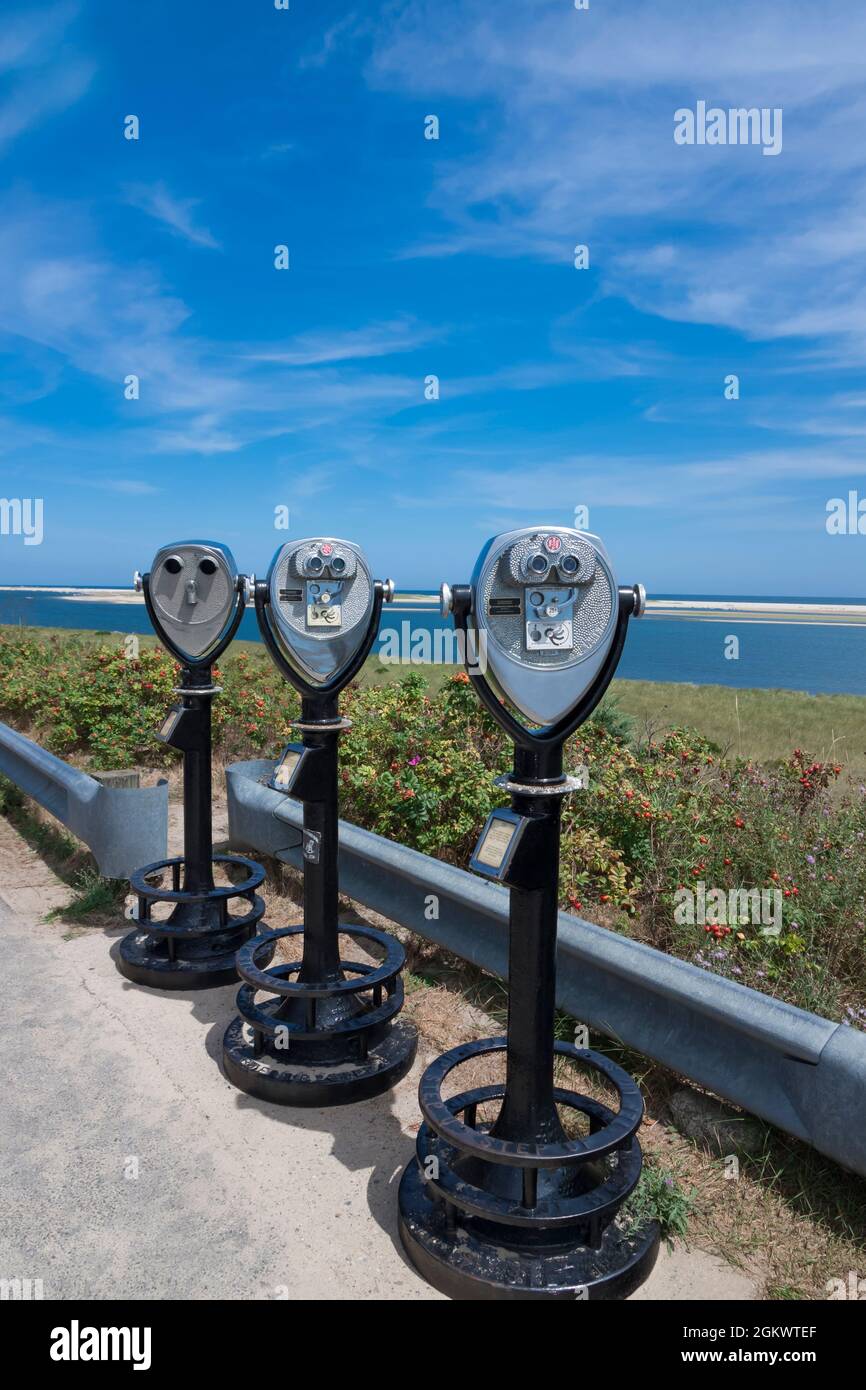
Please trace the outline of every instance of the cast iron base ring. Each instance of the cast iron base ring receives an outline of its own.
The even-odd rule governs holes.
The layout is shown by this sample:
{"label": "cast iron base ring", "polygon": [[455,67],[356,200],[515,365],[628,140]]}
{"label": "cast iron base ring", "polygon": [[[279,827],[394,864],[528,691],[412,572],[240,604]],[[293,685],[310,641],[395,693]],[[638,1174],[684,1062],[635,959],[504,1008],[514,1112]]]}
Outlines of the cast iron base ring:
{"label": "cast iron base ring", "polygon": [[[253,861],[238,855],[214,854],[212,864],[238,867],[246,873],[242,881],[196,893],[180,889],[184,858],[178,857],[147,865],[131,876],[130,885],[138,900],[138,926],[121,941],[117,965],[122,974],[133,982],[164,990],[195,990],[234,984],[238,978],[234,960],[240,947],[254,934],[265,912],[265,903],[255,890],[264,882],[265,870]],[[151,914],[154,903],[171,902],[175,906],[166,921],[153,921]],[[172,889],[162,889],[147,880],[165,870],[171,870]],[[247,910],[235,916],[228,911],[232,899],[242,899]]]}
{"label": "cast iron base ring", "polygon": [[[238,953],[237,972],[244,982],[237,996],[238,1016],[228,1025],[223,1042],[223,1064],[228,1079],[241,1090],[260,1099],[288,1106],[321,1107],[351,1103],[382,1094],[410,1070],[417,1048],[417,1031],[411,1022],[397,1018],[405,1000],[400,973],[406,957],[401,945],[387,934],[362,925],[341,923],[338,931],[363,944],[374,943],[385,953],[379,965],[341,959],[339,974],[329,980],[311,982],[298,980],[302,962],[283,962],[264,970],[280,938],[304,934],[302,924],[266,933],[248,942]],[[259,1003],[256,997],[260,992],[272,996]]]}
{"label": "cast iron base ring", "polygon": [[554,1051],[603,1076],[620,1094],[618,1113],[585,1095],[558,1087],[553,1094],[558,1107],[587,1117],[588,1134],[559,1143],[523,1144],[497,1138],[477,1118],[478,1107],[504,1098],[504,1084],[480,1087],[443,1099],[441,1086],[448,1073],[463,1062],[506,1049],[506,1038],[485,1039],[450,1050],[424,1071],[418,1097],[425,1121],[418,1133],[416,1158],[405,1169],[399,1189],[399,1226],[402,1243],[412,1263],[429,1284],[456,1300],[576,1300],[625,1299],[646,1280],[656,1261],[660,1237],[658,1223],[630,1215],[623,1205],[639,1180],[642,1159],[635,1134],[644,1112],[638,1085],[621,1068],[599,1054],[561,1042]]}

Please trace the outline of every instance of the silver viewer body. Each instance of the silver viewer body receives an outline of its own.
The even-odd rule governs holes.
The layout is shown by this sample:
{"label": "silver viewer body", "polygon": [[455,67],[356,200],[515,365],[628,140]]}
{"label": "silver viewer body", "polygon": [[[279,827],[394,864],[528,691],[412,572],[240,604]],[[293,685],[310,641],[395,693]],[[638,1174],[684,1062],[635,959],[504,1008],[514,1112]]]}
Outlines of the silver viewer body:
{"label": "silver viewer body", "polygon": [[612,646],[617,624],[617,586],[605,547],[597,536],[565,527],[539,526],[512,531],[490,538],[480,554],[471,580],[472,600],[470,620],[486,648],[487,673],[493,685],[534,724],[551,724],[567,713],[594,681]]}
{"label": "silver viewer body", "polygon": [[347,666],[367,636],[374,599],[374,582],[362,551],[354,543],[331,537],[319,537],[288,542],[276,552],[268,576],[270,604],[280,644],[288,658],[304,678],[316,684],[325,684]]}
{"label": "silver viewer body", "polygon": [[185,541],[160,548],[154,559],[149,574],[149,587],[152,606],[165,633],[178,650],[192,661],[199,661],[215,648],[235,613],[238,596],[238,571],[230,550],[220,543],[209,541]]}

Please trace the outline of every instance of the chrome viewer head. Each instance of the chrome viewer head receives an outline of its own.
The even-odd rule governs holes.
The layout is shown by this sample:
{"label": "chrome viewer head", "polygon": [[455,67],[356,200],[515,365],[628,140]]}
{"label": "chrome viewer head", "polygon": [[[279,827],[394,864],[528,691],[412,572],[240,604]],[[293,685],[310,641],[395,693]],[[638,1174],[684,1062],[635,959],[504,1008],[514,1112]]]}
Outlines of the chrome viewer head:
{"label": "chrome viewer head", "polygon": [[209,652],[216,649],[235,615],[239,598],[239,576],[233,556],[226,546],[212,541],[185,541],[160,548],[151,565],[148,581],[153,618],[157,624],[157,635],[167,637],[181,655],[194,663],[206,659]]}
{"label": "chrome viewer head", "polygon": [[312,684],[326,684],[346,668],[367,637],[374,600],[374,582],[362,551],[353,543],[329,537],[291,541],[276,551],[268,576],[269,598],[276,635],[287,659]]}
{"label": "chrome viewer head", "polygon": [[486,542],[472,576],[470,621],[486,654],[487,675],[491,684],[534,724],[549,725],[568,713],[594,682],[614,642],[617,625],[618,592],[610,561],[602,542],[594,535],[565,527],[541,526],[509,531]]}

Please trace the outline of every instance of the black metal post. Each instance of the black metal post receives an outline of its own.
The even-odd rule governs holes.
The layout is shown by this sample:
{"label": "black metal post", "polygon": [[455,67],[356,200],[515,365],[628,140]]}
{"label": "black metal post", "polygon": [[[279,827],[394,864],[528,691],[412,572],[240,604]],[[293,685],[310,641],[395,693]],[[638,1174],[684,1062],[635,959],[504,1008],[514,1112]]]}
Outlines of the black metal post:
{"label": "black metal post", "polygon": [[[531,852],[510,875],[508,1035],[453,1048],[430,1066],[422,1077],[419,1094],[424,1119],[417,1140],[417,1160],[405,1169],[399,1193],[401,1239],[415,1266],[437,1288],[456,1299],[525,1299],[624,1298],[643,1281],[655,1261],[660,1238],[657,1223],[644,1221],[632,1228],[617,1223],[616,1214],[640,1177],[641,1155],[635,1136],[644,1108],[638,1088],[623,1070],[603,1057],[555,1040],[555,994],[561,816],[564,794],[575,788],[563,774],[562,741],[529,750],[517,744],[510,784],[513,813],[531,825]],[[472,1058],[493,1052],[505,1052],[505,1085],[480,1087],[443,1098],[443,1083],[450,1072]],[[603,1075],[621,1096],[618,1114],[554,1079],[555,1057],[563,1056]],[[559,1107],[588,1120],[588,1138],[570,1139],[560,1119]],[[501,1097],[501,1107],[489,1129],[479,1120],[478,1104]]]}
{"label": "black metal post", "polygon": [[[417,1046],[417,1030],[409,1021],[396,1018],[403,1006],[402,968],[406,957],[401,944],[382,932],[357,922],[339,922],[339,787],[338,750],[340,734],[351,725],[339,715],[338,695],[359,668],[376,635],[384,588],[376,582],[376,599],[366,632],[351,662],[320,692],[311,687],[285,657],[273,633],[268,585],[256,586],[256,610],[263,641],[279,669],[301,694],[301,718],[296,722],[304,747],[291,793],[303,803],[303,924],[263,934],[241,948],[236,963],[243,984],[238,995],[238,1015],[229,1025],[224,1036],[223,1061],[228,1080],[251,1095],[280,1104],[298,1106],[345,1104],[378,1095],[396,1083],[410,1069]],[[263,970],[282,937],[302,937],[301,962],[283,962]],[[379,965],[340,957],[341,934],[382,956]],[[261,993],[273,996],[259,1003]]]}
{"label": "black metal post", "polygon": [[[555,991],[559,856],[562,797],[556,794],[526,795],[512,794],[513,811],[542,823],[543,832],[536,836],[537,854],[533,863],[531,880],[511,887],[509,922],[509,993],[506,1088],[501,1111],[491,1131],[494,1137],[515,1142],[551,1143],[565,1141],[553,1096]],[[537,754],[515,748],[514,782],[522,785],[562,779],[562,750],[560,745],[546,760],[543,770],[546,776],[540,780]]]}
{"label": "black metal post", "polygon": [[212,864],[212,667],[183,667],[181,679],[182,703],[185,709],[196,714],[189,746],[183,752],[184,822],[184,891],[195,893],[209,893],[214,887]]}
{"label": "black metal post", "polygon": [[[213,574],[221,565],[228,582],[222,632],[210,631],[211,641],[199,650],[195,624],[164,608],[155,602],[149,573],[138,579],[152,625],[164,647],[180,665],[179,705],[173,706],[157,738],[183,754],[184,854],[141,867],[129,880],[138,901],[139,926],[120,943],[117,965],[126,978],[154,988],[179,990],[212,988],[236,981],[235,957],[239,947],[253,935],[264,913],[264,901],[255,891],[264,880],[264,869],[242,856],[213,853],[212,822],[212,713],[214,664],[233,639],[245,608],[245,583],[236,571],[229,551],[215,543],[194,542],[177,546],[191,565],[208,564],[205,574]],[[214,862],[243,875],[225,886],[215,886]],[[165,574],[161,560],[183,562],[170,554],[172,547],[164,547],[157,557],[158,572]],[[171,904],[168,918],[154,918],[153,909],[157,903]],[[157,885],[169,873],[170,889]],[[240,901],[241,914],[228,910]]]}
{"label": "black metal post", "polygon": [[303,893],[305,926],[302,963],[298,978],[301,983],[326,982],[342,978],[338,937],[338,747],[340,728],[336,697],[329,699],[303,700],[301,722],[305,725],[330,720],[334,721],[332,727],[319,730],[303,727],[302,738],[304,746],[315,751],[316,776],[312,796],[305,799],[303,815],[305,843],[311,847],[305,854]]}
{"label": "black metal post", "polygon": [[[560,688],[559,714],[545,727],[534,727],[529,687],[509,710],[504,696],[514,675],[510,665],[492,685],[483,666],[467,659],[467,671],[482,703],[514,743],[513,772],[496,782],[511,794],[511,810],[492,810],[470,864],[476,871],[509,886],[508,1035],[475,1041],[450,1049],[427,1067],[418,1089],[423,1122],[418,1132],[415,1161],[406,1167],[399,1188],[400,1237],[413,1264],[431,1284],[455,1299],[624,1299],[643,1282],[656,1260],[660,1236],[657,1222],[623,1215],[623,1206],[640,1178],[642,1153],[635,1137],[644,1112],[637,1083],[607,1057],[555,1039],[555,997],[562,798],[580,788],[579,780],[563,775],[563,749],[567,739],[596,706],[614,674],[631,613],[641,611],[642,590],[618,590],[618,605],[606,639],[608,644],[589,681],[576,674],[571,705]],[[496,591],[502,554],[493,539],[483,553],[472,585],[443,586],[443,612],[453,611],[456,628],[468,636],[476,602],[490,629],[503,620],[501,659],[514,663],[515,622],[528,611],[513,593]],[[602,1076],[619,1094],[619,1110],[613,1110],[553,1074],[557,1056]],[[451,1074],[470,1062],[495,1054],[505,1055],[505,1081],[459,1089]],[[549,679],[530,659],[539,638],[527,621],[526,679]],[[587,542],[564,529],[545,538],[546,553],[559,554],[563,534],[581,548]],[[508,576],[524,570],[526,554],[509,559]],[[498,538],[505,543],[538,535],[530,530]],[[502,1102],[491,1124],[480,1107]],[[570,643],[571,617],[560,633]]]}

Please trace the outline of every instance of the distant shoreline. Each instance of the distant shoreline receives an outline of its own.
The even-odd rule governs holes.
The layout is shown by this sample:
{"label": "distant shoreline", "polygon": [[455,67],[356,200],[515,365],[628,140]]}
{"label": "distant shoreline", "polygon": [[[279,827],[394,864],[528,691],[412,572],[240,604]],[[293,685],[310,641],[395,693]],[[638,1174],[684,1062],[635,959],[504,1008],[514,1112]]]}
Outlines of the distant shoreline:
{"label": "distant shoreline", "polygon": [[647,601],[646,616],[657,619],[699,621],[769,624],[790,623],[859,627],[866,626],[866,605],[855,604],[790,602],[759,602],[728,600],[651,600]]}
{"label": "distant shoreline", "polygon": [[143,596],[131,589],[105,589],[62,587],[9,586],[0,586],[0,592],[23,593],[38,593],[42,595],[54,595],[67,601],[94,602],[102,601],[121,604],[130,603],[143,603]]}
{"label": "distant shoreline", "polygon": [[[655,619],[772,625],[792,623],[810,625],[853,627],[866,627],[866,604],[844,603],[829,601],[817,602],[770,600],[759,601],[731,599],[651,599],[647,601],[646,617]],[[54,596],[65,601],[81,603],[105,602],[118,605],[143,604],[143,596],[131,588],[102,588],[82,586],[24,586],[0,585],[0,593],[29,593]],[[438,595],[416,591],[398,592],[392,604],[385,607],[384,616],[408,608],[438,609]]]}

